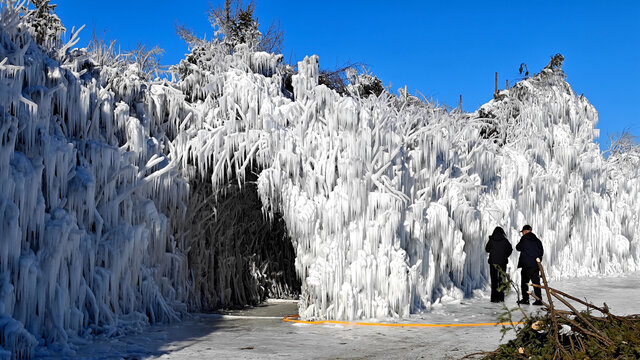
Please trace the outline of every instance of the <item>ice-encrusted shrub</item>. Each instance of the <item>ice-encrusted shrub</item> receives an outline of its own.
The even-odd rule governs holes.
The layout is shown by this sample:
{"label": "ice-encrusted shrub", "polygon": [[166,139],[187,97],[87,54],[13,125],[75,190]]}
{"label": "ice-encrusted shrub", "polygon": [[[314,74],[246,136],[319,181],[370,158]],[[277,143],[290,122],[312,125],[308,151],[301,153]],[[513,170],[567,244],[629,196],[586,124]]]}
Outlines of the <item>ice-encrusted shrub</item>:
{"label": "ice-encrusted shrub", "polygon": [[0,80],[0,136],[2,140],[0,167],[0,201],[3,205],[0,214],[0,264],[10,286],[4,287],[2,315],[6,320],[0,345],[13,352],[13,357],[29,357],[37,343],[48,345],[55,343],[68,348],[79,338],[101,334],[114,334],[133,330],[151,322],[175,320],[186,307],[186,262],[178,249],[180,244],[174,236],[186,193],[186,184],[177,175],[176,168],[163,151],[163,131],[147,121],[144,103],[146,86],[131,73],[113,73],[106,79],[111,70],[107,64],[97,69],[91,55],[83,50],[70,50],[77,38],[75,33],[68,44],[62,44],[59,39],[38,45],[36,27],[30,26],[21,3],[2,2],[0,28]]}

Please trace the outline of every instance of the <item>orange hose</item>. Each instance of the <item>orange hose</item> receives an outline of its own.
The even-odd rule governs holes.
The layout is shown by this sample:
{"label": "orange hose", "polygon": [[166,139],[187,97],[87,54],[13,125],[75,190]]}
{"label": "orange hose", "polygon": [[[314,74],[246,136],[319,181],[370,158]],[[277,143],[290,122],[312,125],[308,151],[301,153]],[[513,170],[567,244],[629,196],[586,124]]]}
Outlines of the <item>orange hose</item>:
{"label": "orange hose", "polygon": [[286,322],[310,324],[332,324],[356,326],[372,326],[395,327],[473,327],[484,326],[507,325],[520,325],[524,323],[518,322],[511,323],[507,322],[497,323],[483,323],[461,324],[433,324],[411,323],[378,323],[356,322],[342,321],[328,320],[312,321],[298,320],[299,315],[290,315],[284,317],[282,320]]}

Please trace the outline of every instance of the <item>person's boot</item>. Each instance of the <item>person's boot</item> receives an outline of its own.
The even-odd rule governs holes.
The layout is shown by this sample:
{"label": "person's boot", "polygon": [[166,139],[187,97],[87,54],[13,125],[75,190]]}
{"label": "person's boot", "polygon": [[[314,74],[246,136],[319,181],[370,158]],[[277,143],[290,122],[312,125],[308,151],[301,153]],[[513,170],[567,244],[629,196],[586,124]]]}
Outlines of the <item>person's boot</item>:
{"label": "person's boot", "polygon": [[533,302],[533,305],[540,306],[544,305],[543,304],[540,300],[535,300],[537,301]]}
{"label": "person's boot", "polygon": [[517,303],[519,305],[527,305],[529,304],[529,300],[527,299],[521,299],[523,300],[518,300]]}

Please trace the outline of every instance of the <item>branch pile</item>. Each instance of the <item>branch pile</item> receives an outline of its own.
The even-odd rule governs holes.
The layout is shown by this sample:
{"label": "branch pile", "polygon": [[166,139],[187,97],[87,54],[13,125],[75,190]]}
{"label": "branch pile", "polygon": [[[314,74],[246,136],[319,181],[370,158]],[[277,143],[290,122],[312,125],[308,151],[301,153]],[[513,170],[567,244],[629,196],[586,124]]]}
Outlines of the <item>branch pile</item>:
{"label": "branch pile", "polygon": [[[596,306],[564,292],[548,286],[543,266],[538,262],[544,285],[531,285],[544,289],[546,293],[546,300],[540,299],[531,294],[535,299],[543,301],[543,314],[529,317],[518,331],[516,338],[501,346],[496,350],[486,355],[485,359],[521,358],[526,359],[636,359],[640,358],[640,315],[619,316],[611,314],[606,303],[601,307]],[[578,311],[575,306],[586,306],[586,311]],[[568,310],[557,308],[560,303],[564,305]]]}

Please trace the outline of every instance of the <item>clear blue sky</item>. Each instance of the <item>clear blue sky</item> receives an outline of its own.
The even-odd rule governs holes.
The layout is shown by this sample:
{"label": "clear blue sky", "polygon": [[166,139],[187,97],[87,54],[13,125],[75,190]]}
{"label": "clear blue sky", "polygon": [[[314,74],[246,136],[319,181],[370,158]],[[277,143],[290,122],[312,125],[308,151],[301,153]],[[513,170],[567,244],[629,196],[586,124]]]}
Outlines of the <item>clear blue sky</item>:
{"label": "clear blue sky", "polygon": [[[547,64],[551,55],[559,52],[565,56],[564,70],[571,85],[577,93],[584,93],[600,113],[601,142],[613,133],[627,129],[640,136],[640,1],[632,0],[600,1],[437,1],[291,1],[257,0],[256,16],[264,29],[275,19],[279,20],[285,36],[283,51],[286,61],[295,61],[311,54],[319,54],[321,67],[331,69],[349,62],[363,62],[388,86],[391,82],[393,90],[406,85],[411,92],[417,91],[441,103],[456,106],[461,93],[465,110],[472,111],[492,98],[495,71],[499,73],[501,88],[507,78],[512,85],[519,78],[518,69],[520,63],[525,61],[531,72],[537,72]],[[86,24],[79,45],[85,45],[93,29],[111,39],[117,39],[123,49],[133,48],[138,43],[165,48],[164,64],[177,64],[187,51],[186,46],[175,34],[174,24],[178,22],[192,28],[198,35],[211,37],[212,31],[206,15],[210,3],[217,5],[224,1],[174,1],[158,0],[89,2],[77,0],[58,0],[57,12],[67,28]]]}

